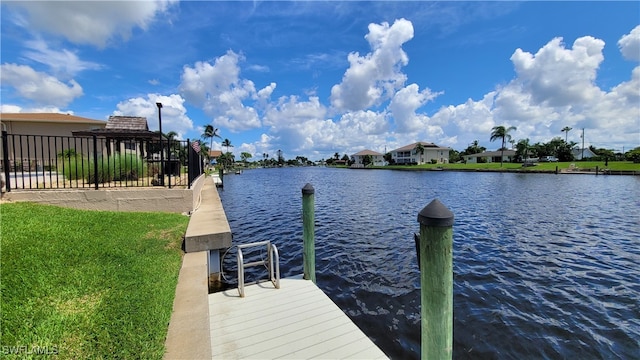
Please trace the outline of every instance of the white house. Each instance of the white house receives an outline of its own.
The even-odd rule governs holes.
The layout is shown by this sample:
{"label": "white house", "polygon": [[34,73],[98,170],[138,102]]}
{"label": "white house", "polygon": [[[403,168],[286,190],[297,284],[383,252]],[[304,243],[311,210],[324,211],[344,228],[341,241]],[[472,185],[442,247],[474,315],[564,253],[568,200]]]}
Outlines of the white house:
{"label": "white house", "polygon": [[[419,164],[432,163],[434,159],[435,162],[440,164],[449,162],[449,153],[451,149],[447,147],[442,147],[432,143],[422,142],[416,142],[391,151],[392,158],[395,164]],[[422,145],[423,152],[419,150],[418,144]]]}
{"label": "white house", "polygon": [[364,158],[369,155],[372,161],[371,164],[375,166],[383,166],[388,165],[384,158],[384,155],[380,153],[371,150],[365,149],[351,156],[351,161],[353,162],[352,167],[364,167]]}
{"label": "white house", "polygon": [[486,151],[481,153],[466,155],[462,156],[467,163],[479,163],[478,159],[483,159],[487,163],[497,162],[501,162],[501,155],[502,157],[502,162],[510,162],[514,159],[516,155],[516,151],[510,150],[505,149],[504,151],[496,150],[498,151]]}
{"label": "white house", "polygon": [[573,148],[571,152],[575,160],[580,160],[590,158],[598,156],[594,153],[588,148],[581,149],[579,148]]}

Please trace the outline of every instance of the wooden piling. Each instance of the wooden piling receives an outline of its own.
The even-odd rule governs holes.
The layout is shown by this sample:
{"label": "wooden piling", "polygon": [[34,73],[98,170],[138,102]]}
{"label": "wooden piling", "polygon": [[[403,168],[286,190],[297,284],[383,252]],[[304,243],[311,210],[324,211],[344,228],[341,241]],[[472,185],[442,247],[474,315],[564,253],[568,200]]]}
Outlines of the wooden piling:
{"label": "wooden piling", "polygon": [[421,359],[451,359],[453,343],[453,268],[452,264],[453,232],[454,214],[436,198],[418,213],[418,221],[420,225],[419,254],[421,274]]}
{"label": "wooden piling", "polygon": [[314,232],[314,196],[315,190],[311,184],[307,183],[302,189],[303,223],[303,270],[304,268],[303,279],[310,280],[315,284],[316,283],[315,268],[315,255]]}

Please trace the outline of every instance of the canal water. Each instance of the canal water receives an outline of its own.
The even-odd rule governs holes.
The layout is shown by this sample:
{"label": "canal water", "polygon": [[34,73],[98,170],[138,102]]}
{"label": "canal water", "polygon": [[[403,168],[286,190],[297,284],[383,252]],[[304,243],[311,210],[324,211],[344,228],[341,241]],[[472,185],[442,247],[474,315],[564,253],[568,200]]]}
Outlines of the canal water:
{"label": "canal water", "polygon": [[[419,232],[417,213],[436,197],[454,213],[454,359],[554,358],[581,359],[640,358],[640,177],[431,171],[424,172],[342,169],[309,167],[247,170],[240,175],[225,175],[221,197],[234,237],[234,245],[266,240],[276,243],[280,253],[282,275],[287,276],[302,274],[302,187],[309,182],[315,187],[316,284],[389,356],[395,359],[415,359],[420,357],[420,283],[413,234]],[[236,275],[235,252],[231,251],[224,259],[224,270],[229,281],[234,282]],[[247,281],[266,277],[265,271],[254,268]]]}

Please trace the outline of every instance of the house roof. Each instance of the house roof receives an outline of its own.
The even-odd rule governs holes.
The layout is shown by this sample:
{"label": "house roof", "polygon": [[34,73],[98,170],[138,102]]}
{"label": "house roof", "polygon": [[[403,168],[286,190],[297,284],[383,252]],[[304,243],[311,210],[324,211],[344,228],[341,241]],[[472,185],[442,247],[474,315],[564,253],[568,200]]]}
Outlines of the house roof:
{"label": "house roof", "polygon": [[368,155],[377,156],[382,156],[383,154],[370,150],[366,149],[352,155],[353,156],[364,156]]}
{"label": "house roof", "polygon": [[101,129],[96,129],[88,131],[75,131],[71,133],[75,136],[92,136],[94,135],[102,137],[122,139],[130,139],[134,138],[143,139],[150,139],[157,138],[159,135],[155,132],[149,131],[147,121],[145,117],[119,116],[110,116],[105,128]]}
{"label": "house roof", "polygon": [[214,158],[218,157],[222,155],[222,151],[220,150],[209,150],[208,154],[210,158]]}
{"label": "house roof", "polygon": [[0,113],[0,121],[30,122],[68,123],[99,125],[105,126],[106,122],[101,120],[97,120],[68,114],[54,113]]}
{"label": "house roof", "polygon": [[504,155],[505,156],[515,156],[517,151],[505,149],[503,155],[501,150],[493,151],[486,151],[481,153],[465,155],[463,156],[467,157],[495,157]]}
{"label": "house roof", "polygon": [[450,148],[446,147],[441,147],[433,143],[423,142],[416,142],[414,143],[410,144],[391,151],[393,152],[408,151],[414,150],[417,145],[420,144],[426,149],[446,150],[450,150]]}
{"label": "house roof", "polygon": [[110,116],[106,125],[106,129],[128,130],[141,131],[149,131],[146,117],[120,116]]}
{"label": "house roof", "polygon": [[576,147],[571,150],[572,155],[577,158],[581,158],[583,154],[584,153],[584,156],[585,158],[594,157],[597,155],[589,148],[584,148],[584,152],[583,151],[583,149],[581,148]]}

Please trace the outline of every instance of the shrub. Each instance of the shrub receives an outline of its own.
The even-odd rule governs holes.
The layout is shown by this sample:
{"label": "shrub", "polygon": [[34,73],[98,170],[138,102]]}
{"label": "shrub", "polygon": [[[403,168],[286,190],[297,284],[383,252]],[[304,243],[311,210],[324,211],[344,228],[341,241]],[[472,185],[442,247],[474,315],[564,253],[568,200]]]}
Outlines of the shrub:
{"label": "shrub", "polygon": [[68,159],[75,158],[79,157],[79,155],[75,149],[71,148],[69,148],[69,149],[61,151],[58,155],[59,158],[64,158]]}
{"label": "shrub", "polygon": [[88,164],[85,164],[84,159],[79,156],[61,156],[58,160],[56,167],[61,170],[64,176],[69,180],[73,180],[86,179],[88,172]]}
{"label": "shrub", "polygon": [[626,160],[631,161],[632,161],[635,163],[640,163],[640,147],[637,147],[630,151],[626,152],[625,156]]}
{"label": "shrub", "polygon": [[115,155],[113,162],[115,163],[113,175],[113,179],[117,181],[133,180],[137,180],[142,177],[146,176],[147,170],[146,162],[142,159],[136,156],[126,155]]}
{"label": "shrub", "polygon": [[99,158],[97,164],[94,164],[93,160],[87,160],[79,156],[60,159],[57,166],[68,180],[76,180],[83,179],[90,183],[96,183],[96,169],[97,171],[97,183],[104,183],[114,181],[134,181],[146,176],[147,172],[147,165],[144,160],[136,156],[118,154],[108,158]]}

